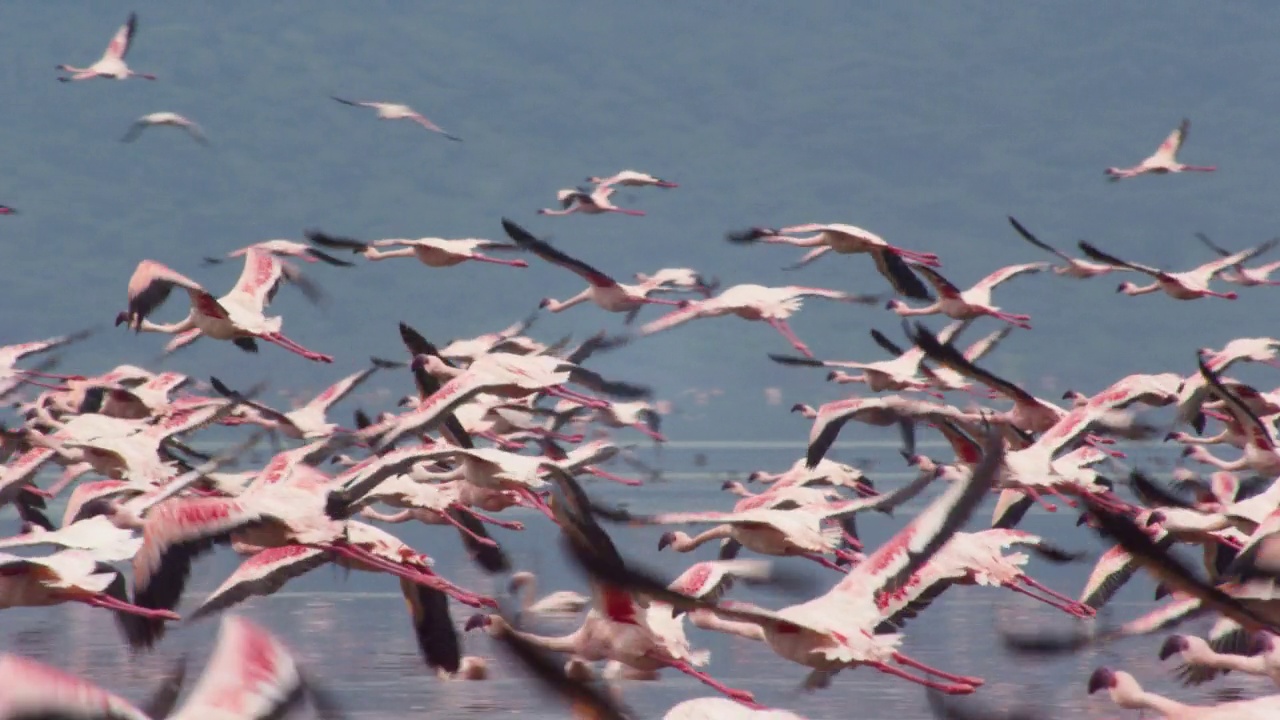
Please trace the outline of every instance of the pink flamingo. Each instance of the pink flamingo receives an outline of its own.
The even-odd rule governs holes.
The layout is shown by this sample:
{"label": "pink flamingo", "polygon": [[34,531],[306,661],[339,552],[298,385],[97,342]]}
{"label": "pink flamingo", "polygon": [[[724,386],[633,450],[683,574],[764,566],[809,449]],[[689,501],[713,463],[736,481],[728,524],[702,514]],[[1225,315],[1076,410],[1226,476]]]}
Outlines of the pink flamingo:
{"label": "pink flamingo", "polygon": [[[331,363],[334,358],[310,350],[289,339],[280,332],[282,317],[266,317],[263,311],[285,277],[282,265],[271,253],[251,248],[245,255],[245,268],[233,289],[221,298],[215,298],[196,282],[153,260],[143,260],[137,267],[129,283],[129,308],[116,317],[116,325],[127,323],[136,331],[177,334],[181,337],[194,331],[218,340],[230,340],[243,350],[256,351],[255,339],[261,339],[280,346],[313,361]],[[185,319],[177,323],[162,325],[152,323],[145,318],[166,299],[175,286],[186,289],[190,298],[191,310]]]}
{"label": "pink flamingo", "polygon": [[1188,171],[1209,172],[1216,170],[1214,166],[1193,166],[1177,162],[1176,156],[1186,138],[1190,123],[1188,119],[1183,119],[1178,127],[1162,142],[1157,151],[1137,165],[1129,168],[1108,167],[1105,172],[1112,182],[1148,173],[1155,174],[1179,173]]}
{"label": "pink flamingo", "polygon": [[[467,261],[474,261],[505,265],[520,268],[527,267],[527,262],[521,259],[509,260],[497,258],[484,254],[480,250],[517,250],[518,246],[482,239],[448,239],[429,237],[414,239],[384,239],[368,243],[348,238],[333,236],[314,230],[308,230],[305,235],[309,241],[326,247],[353,251],[372,261],[404,257],[414,257],[426,266],[436,268],[451,267]],[[379,247],[407,246],[399,249],[383,251]]]}
{"label": "pink flamingo", "polygon": [[131,46],[137,27],[137,13],[131,13],[125,25],[121,26],[117,31],[100,59],[88,68],[79,68],[64,64],[58,65],[56,69],[73,74],[69,77],[58,77],[59,81],[64,82],[84,80],[98,77],[122,80],[132,77],[139,77],[150,80],[157,80],[155,75],[132,71],[125,62],[125,58]]}
{"label": "pink flamingo", "polygon": [[1209,289],[1209,283],[1224,271],[1272,249],[1280,243],[1280,238],[1275,238],[1258,246],[1200,266],[1186,272],[1172,273],[1153,267],[1125,261],[1102,251],[1085,241],[1080,241],[1079,246],[1086,255],[1096,260],[1132,270],[1152,277],[1155,281],[1149,285],[1141,287],[1129,282],[1124,282],[1117,288],[1117,292],[1132,296],[1153,293],[1162,290],[1171,297],[1178,300],[1193,300],[1205,297],[1213,297],[1234,300],[1238,297],[1235,292],[1220,293]]}
{"label": "pink flamingo", "polygon": [[461,142],[462,138],[448,133],[421,114],[404,104],[400,104],[381,102],[351,101],[331,96],[335,100],[346,105],[375,109],[378,118],[382,120],[393,120],[406,119],[421,125],[429,130],[443,135],[451,140]]}
{"label": "pink flamingo", "polygon": [[537,211],[539,215],[559,216],[580,213],[590,215],[609,213],[617,213],[634,216],[642,216],[646,214],[642,211],[617,207],[610,199],[616,190],[613,186],[601,185],[591,190],[581,189],[562,189],[557,192],[557,198],[561,206],[560,210],[544,208]]}
{"label": "pink flamingo", "polygon": [[885,307],[900,316],[915,316],[941,313],[953,319],[964,320],[987,315],[1025,329],[1030,329],[1030,316],[1005,313],[991,303],[991,293],[996,286],[1018,275],[1042,272],[1049,263],[1031,263],[1005,267],[989,274],[968,290],[962,291],[934,269],[917,264],[914,269],[922,274],[938,293],[939,299],[928,307],[912,308],[895,299],[889,301]]}
{"label": "pink flamingo", "polygon": [[651,186],[665,188],[674,188],[679,187],[677,183],[664,180],[652,175],[632,170],[624,170],[608,177],[591,176],[586,181],[601,187],[606,187],[618,185],[633,187]]}
{"label": "pink flamingo", "polygon": [[[1246,287],[1262,286],[1266,285],[1273,286],[1280,285],[1280,281],[1274,281],[1270,279],[1271,275],[1280,269],[1280,261],[1274,261],[1254,268],[1246,268],[1242,264],[1234,266],[1230,271],[1225,271],[1220,274],[1220,279],[1225,282],[1237,284]],[[1214,243],[1204,233],[1196,233],[1196,237],[1221,257],[1230,257],[1232,253]]]}

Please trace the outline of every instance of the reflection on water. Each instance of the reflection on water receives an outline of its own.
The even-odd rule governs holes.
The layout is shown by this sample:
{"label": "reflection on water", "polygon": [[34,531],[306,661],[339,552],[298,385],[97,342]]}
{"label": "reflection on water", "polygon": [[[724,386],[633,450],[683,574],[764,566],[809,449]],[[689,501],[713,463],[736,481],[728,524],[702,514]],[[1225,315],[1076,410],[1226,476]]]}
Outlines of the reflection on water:
{"label": "reflection on water", "polygon": [[[484,634],[470,633],[463,638],[465,652],[490,658],[493,679],[483,682],[442,681],[425,671],[395,578],[325,567],[293,580],[279,594],[246,602],[239,611],[272,629],[290,645],[313,676],[328,684],[355,718],[401,718],[406,711],[432,718],[503,716],[518,713],[527,718],[564,718],[563,707],[538,695]],[[1068,627],[1072,619],[1030,599],[999,588],[959,587],[947,591],[918,618],[907,623],[904,652],[949,672],[985,677],[988,683],[979,693],[986,707],[1013,709],[1032,702],[1062,718],[1115,715],[1107,700],[1084,693],[1088,674],[1099,665],[1122,666],[1152,690],[1195,702],[1212,702],[1212,693],[1231,687],[1253,696],[1275,692],[1269,680],[1231,675],[1199,689],[1183,689],[1170,682],[1175,662],[1162,663],[1155,657],[1160,638],[1138,639],[1052,661],[1011,658],[997,646],[996,622]],[[130,656],[108,612],[78,605],[52,608],[7,610],[0,614],[0,642],[6,651],[44,660],[134,699],[144,699],[175,658],[187,653],[193,667],[203,667],[218,625],[215,619],[175,625],[154,653]],[[713,652],[708,671],[726,684],[752,690],[764,704],[786,707],[813,718],[876,720],[928,717],[923,690],[865,668],[841,673],[828,690],[805,694],[797,688],[807,671],[783,661],[759,643],[687,628],[692,642]],[[639,490],[597,481],[588,490],[605,502],[626,499],[640,513],[660,509],[730,509],[734,498],[720,491],[718,479],[657,482]],[[524,533],[493,529],[518,566],[538,572],[540,594],[562,589],[587,591],[580,576],[565,565],[551,529],[528,512]],[[463,586],[496,594],[501,588],[464,559],[452,528],[396,525],[391,530],[435,559],[438,570]],[[611,528],[617,544],[627,556],[671,578],[692,562],[715,557],[714,543],[688,555],[656,551],[659,528]],[[679,701],[712,693],[692,679],[670,671],[658,682],[626,682],[623,687],[627,702],[643,717],[658,717]],[[1054,514],[1034,509],[1022,526],[1071,550],[1088,550],[1092,559],[1105,548],[1095,536],[1075,525],[1076,514],[1065,508]],[[197,561],[181,613],[220,584],[240,559],[222,550]],[[1125,588],[1099,622],[1123,622],[1152,607],[1153,584],[1141,577]],[[1092,564],[1053,566],[1032,558],[1029,572],[1061,592],[1076,595]],[[919,501],[890,518],[875,514],[860,518],[859,530],[869,546],[884,540],[920,505]],[[792,462],[790,452],[771,449],[767,452],[716,454],[739,468],[781,470]],[[738,587],[734,596],[774,607],[798,600],[779,590]],[[827,588],[836,575],[799,558],[784,561]],[[534,621],[532,628],[546,634],[568,633],[577,619]],[[666,450],[663,464],[693,463],[694,453]],[[877,453],[885,470],[899,467],[888,448]],[[455,604],[454,617],[459,626],[474,611]],[[887,473],[873,475],[882,490],[894,486]],[[1189,623],[1185,631],[1204,631],[1209,621]],[[972,527],[988,521],[988,508]]]}

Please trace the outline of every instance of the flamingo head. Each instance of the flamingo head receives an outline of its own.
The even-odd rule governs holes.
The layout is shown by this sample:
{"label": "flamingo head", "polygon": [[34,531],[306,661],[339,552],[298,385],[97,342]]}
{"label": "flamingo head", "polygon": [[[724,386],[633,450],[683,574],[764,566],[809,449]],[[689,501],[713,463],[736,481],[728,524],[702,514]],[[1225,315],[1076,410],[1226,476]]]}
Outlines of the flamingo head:
{"label": "flamingo head", "polygon": [[894,311],[895,313],[907,308],[907,306],[899,300],[895,299],[891,299],[886,302],[884,307],[888,310]]}
{"label": "flamingo head", "polygon": [[733,231],[726,234],[726,240],[732,243],[739,244],[743,244],[750,243],[765,237],[780,235],[779,231],[774,229],[761,227],[752,227],[745,230],[737,231]]}
{"label": "flamingo head", "polygon": [[746,480],[747,484],[753,482],[760,480],[763,476],[763,471],[755,471],[747,475]]}
{"label": "flamingo head", "polygon": [[1238,299],[1238,294],[1233,291],[1229,291],[1222,294],[1221,297],[1228,300],[1234,300]]}
{"label": "flamingo head", "polygon": [[841,375],[839,371],[832,371],[827,374],[826,379],[829,382],[833,382],[837,380]]}
{"label": "flamingo head", "polygon": [[1127,281],[1121,283],[1117,286],[1116,293],[1131,293],[1138,288],[1134,283]]}
{"label": "flamingo head", "polygon": [[1117,678],[1115,672],[1105,667],[1099,667],[1090,676],[1087,687],[1089,695],[1101,690],[1114,688],[1117,683]]}
{"label": "flamingo head", "polygon": [[464,633],[479,628],[488,628],[492,623],[492,618],[488,615],[479,613],[470,617],[464,625]]}
{"label": "flamingo head", "polygon": [[544,298],[539,302],[538,309],[545,309],[549,307],[553,302],[553,298]]}
{"label": "flamingo head", "polygon": [[1076,522],[1077,527],[1082,525],[1091,524],[1090,521],[1091,519],[1089,513],[1081,513]]}
{"label": "flamingo head", "polygon": [[1156,510],[1151,512],[1148,516],[1145,525],[1148,527],[1165,523],[1166,517],[1161,511]]}
{"label": "flamingo head", "polygon": [[114,323],[117,327],[123,324],[130,322],[130,313],[126,311],[121,311],[116,317]]}
{"label": "flamingo head", "polygon": [[667,531],[661,536],[658,543],[658,550],[661,551],[676,541],[676,532],[672,531]]}
{"label": "flamingo head", "polygon": [[1161,647],[1158,654],[1159,659],[1163,661],[1174,655],[1185,651],[1190,648],[1190,644],[1185,636],[1179,635],[1171,635],[1166,640]]}

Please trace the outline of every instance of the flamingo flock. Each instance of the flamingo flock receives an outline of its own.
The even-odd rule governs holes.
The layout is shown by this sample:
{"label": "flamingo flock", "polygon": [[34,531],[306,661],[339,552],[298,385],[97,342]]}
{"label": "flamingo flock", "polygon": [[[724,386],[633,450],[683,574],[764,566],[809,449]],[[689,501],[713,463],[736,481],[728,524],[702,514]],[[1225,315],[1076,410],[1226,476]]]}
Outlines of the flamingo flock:
{"label": "flamingo flock", "polygon": [[[1280,391],[1262,391],[1225,374],[1239,363],[1280,366],[1280,338],[1249,337],[1178,360],[1178,371],[1121,377],[1092,395],[1071,390],[1057,403],[985,368],[998,346],[1034,341],[1031,318],[993,305],[992,290],[1017,276],[1021,286],[1054,281],[1044,271],[1084,281],[1119,272],[1147,275],[1151,284],[1122,283],[1117,292],[1227,301],[1269,287],[1276,264],[1246,266],[1280,244],[1277,238],[1234,254],[1201,237],[1216,258],[1187,272],[1172,272],[1126,260],[1082,240],[1084,260],[1065,255],[1009,216],[1019,237],[1061,260],[1000,266],[965,291],[943,275],[944,254],[907,250],[850,223],[811,223],[728,231],[726,248],[779,243],[808,249],[788,273],[827,255],[870,255],[889,288],[869,293],[792,283],[727,285],[692,267],[608,275],[507,217],[487,219],[500,238],[358,240],[314,230],[205,257],[205,264],[243,263],[238,282],[220,298],[177,269],[140,257],[114,324],[127,332],[168,334],[167,354],[207,336],[256,355],[269,343],[313,363],[349,365],[327,388],[291,410],[274,407],[254,388],[128,365],[50,373],[90,332],[83,331],[0,347],[0,396],[19,411],[20,421],[0,432],[0,506],[13,506],[21,523],[0,537],[0,609],[80,603],[114,619],[133,653],[153,652],[172,625],[220,616],[221,628],[201,678],[180,704],[180,668],[145,707],[17,653],[0,654],[0,719],[47,717],[118,718],[278,718],[308,699],[322,718],[346,714],[279,638],[233,611],[323,565],[393,576],[427,672],[440,680],[485,681],[494,673],[489,659],[462,647],[482,633],[579,718],[625,718],[630,684],[683,673],[716,693],[672,706],[664,718],[802,718],[719,680],[702,632],[738,637],[806,692],[821,692],[852,671],[922,688],[938,718],[1006,717],[977,707],[988,679],[926,664],[910,623],[947,589],[1020,595],[1060,614],[1076,630],[1054,635],[1038,627],[1002,629],[1009,651],[1031,657],[1079,652],[1159,632],[1198,615],[1217,620],[1207,635],[1171,634],[1154,653],[1187,685],[1204,685],[1231,671],[1280,681]],[[662,416],[671,409],[652,389],[587,368],[594,354],[643,350],[648,335],[727,315],[768,324],[803,357],[769,354],[779,365],[828,368],[828,382],[861,386],[845,400],[790,408],[808,423],[807,449],[791,468],[724,483],[722,506],[644,513],[593,501],[583,484],[589,478],[644,491],[645,480],[617,475],[603,466],[630,453],[615,437],[632,432],[663,444]],[[569,299],[511,300],[512,311],[534,313],[504,328],[438,346],[410,324],[398,323],[398,359],[323,354],[292,340],[268,309],[279,290],[294,286],[314,300],[320,288],[298,261],[361,272],[342,252],[377,260],[411,256],[435,272],[467,273],[478,261],[510,274],[542,261],[577,274],[588,287]],[[901,340],[870,328],[888,359],[818,360],[787,322],[812,297],[860,306],[850,316],[902,327]],[[1118,708],[1147,710],[1180,720],[1280,718],[1280,693],[1195,706],[1150,693],[1127,671],[1101,666],[1079,681],[1080,694],[1105,693]],[[910,483],[880,490],[862,471],[826,457],[850,423],[899,428]],[[1109,544],[1075,594],[1032,577],[1042,565],[1087,562],[1088,555],[1016,527],[1034,507],[1078,513],[1080,534],[1096,533]],[[553,528],[565,556],[590,582],[589,596],[561,590],[539,597],[538,578],[508,552],[533,522]],[[678,182],[625,169],[558,193],[560,205],[539,215],[646,214],[612,204],[616,187],[678,189]],[[1121,442],[1161,438],[1185,446],[1173,487],[1126,463]],[[124,62],[139,26],[132,13],[97,62],[83,69],[62,64],[62,81],[143,77]],[[333,412],[359,388],[394,374],[415,389],[395,409],[373,416],[357,407],[347,428]],[[614,544],[611,527],[651,533],[649,552],[691,553],[714,541],[718,557],[693,561],[674,579],[644,568],[642,549]],[[1141,569],[1159,580],[1158,606],[1115,627],[1097,613]],[[547,345],[527,334],[540,314],[575,310],[585,325],[621,312],[621,327]],[[1185,119],[1152,156],[1133,168],[1107,168],[1109,178],[1215,170],[1176,161],[1190,125]],[[186,598],[190,577],[219,546],[242,556],[238,567],[197,603]],[[877,547],[864,543],[854,518],[861,512],[891,513],[920,498],[924,507]],[[467,587],[437,571],[435,558],[457,553],[474,563],[486,587]],[[380,119],[405,119],[459,141],[407,105],[332,99],[375,110]],[[770,583],[796,600],[767,607],[730,597],[736,586]],[[193,438],[214,427],[242,428],[239,442],[213,454],[194,449]],[[140,117],[125,140],[156,124],[177,126],[203,142],[200,126],[171,112]],[[528,615],[571,618],[577,627],[564,635],[538,635],[523,625]],[[412,547],[384,525],[439,525],[430,548]],[[190,302],[184,319],[162,324],[150,319],[177,288]],[[274,444],[266,464],[229,473],[264,436]],[[916,436],[934,429],[952,451],[944,457],[921,454]],[[1204,568],[1193,568],[1170,551],[1181,543],[1201,550]],[[787,569],[803,560],[824,578],[816,588]],[[962,351],[955,343],[974,324],[990,333]],[[939,315],[955,322],[936,332],[915,319]],[[647,305],[664,306],[663,312],[634,328]],[[1160,407],[1172,411],[1172,425],[1152,419]],[[65,498],[60,523],[49,517]]]}

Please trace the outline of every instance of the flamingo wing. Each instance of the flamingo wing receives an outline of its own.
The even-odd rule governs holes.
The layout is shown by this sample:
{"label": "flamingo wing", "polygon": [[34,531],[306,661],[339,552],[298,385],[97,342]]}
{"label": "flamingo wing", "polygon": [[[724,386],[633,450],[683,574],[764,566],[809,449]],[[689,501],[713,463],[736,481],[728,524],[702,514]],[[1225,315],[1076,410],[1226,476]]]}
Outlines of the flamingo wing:
{"label": "flamingo wing", "polygon": [[598,287],[615,287],[617,284],[612,278],[598,270],[559,251],[549,244],[536,238],[526,230],[509,219],[503,218],[502,225],[507,233],[517,245],[533,253],[548,262],[566,268],[583,278],[592,285]]}
{"label": "flamingo wing", "polygon": [[900,356],[904,353],[903,349],[878,330],[872,329],[870,332],[873,340],[878,346],[895,357]]}
{"label": "flamingo wing", "polygon": [[910,265],[897,254],[886,250],[872,251],[873,260],[879,273],[884,277],[899,294],[909,298],[926,301],[931,300],[932,297],[925,286],[914,273]]}
{"label": "flamingo wing", "polygon": [[1207,272],[1212,276],[1228,268],[1245,263],[1253,258],[1274,248],[1280,243],[1280,238],[1273,238],[1257,246],[1219,259],[1201,266],[1201,272]]}
{"label": "flamingo wing", "polygon": [[228,295],[235,295],[248,301],[250,306],[261,311],[271,302],[285,277],[284,266],[274,254],[252,246],[245,253],[243,270],[232,290]]}
{"label": "flamingo wing", "polygon": [[1078,245],[1084,254],[1093,260],[1114,266],[1125,268],[1145,274],[1158,279],[1168,279],[1170,274],[1156,268],[1129,262],[1116,257],[1100,250],[1087,241],[1081,240]]}
{"label": "flamingo wing", "polygon": [[402,364],[371,357],[373,366],[343,378],[329,387],[307,403],[307,407],[315,407],[323,410],[328,408],[348,395],[358,387],[379,369],[398,367]]}
{"label": "flamingo wing", "polygon": [[[241,617],[229,616],[223,620],[213,652],[204,672],[190,695],[170,720],[196,720],[203,718],[232,716],[262,720],[284,716],[288,710],[303,700],[305,690],[311,690],[295,660],[282,643],[265,629]],[[332,713],[322,712],[326,717]]]}
{"label": "flamingo wing", "polygon": [[1219,256],[1224,257],[1230,256],[1232,253],[1212,241],[1206,234],[1199,232],[1195,233],[1195,237],[1199,240]]}
{"label": "flamingo wing", "polygon": [[975,285],[973,289],[991,289],[1003,282],[1021,274],[1028,274],[1039,273],[1048,267],[1048,263],[1038,262],[1005,267],[995,271],[985,277]]}
{"label": "flamingo wing", "polygon": [[198,299],[195,303],[201,312],[214,317],[226,317],[226,312],[208,292],[196,282],[177,272],[153,260],[144,260],[139,263],[130,279],[128,286],[128,303],[127,318],[134,327],[139,327],[140,323],[165,301],[174,287],[181,287],[193,293]]}
{"label": "flamingo wing", "polygon": [[448,595],[437,589],[415,583],[400,577],[400,587],[409,609],[416,639],[421,653],[428,666],[434,670],[442,670],[451,674],[457,672],[461,665],[462,653],[461,644],[450,613]]}
{"label": "flamingo wing", "polygon": [[371,244],[345,237],[330,235],[315,229],[304,230],[304,235],[309,242],[329,248],[348,250],[358,253],[368,250]]}
{"label": "flamingo wing", "polygon": [[71,334],[35,341],[0,347],[0,366],[6,363],[11,364],[21,358],[30,355],[41,354],[84,339],[90,336],[94,332],[90,330],[84,330]]}
{"label": "flamingo wing", "polygon": [[269,595],[279,590],[289,581],[327,563],[329,559],[325,551],[300,545],[290,545],[263,549],[246,560],[187,617],[190,621],[227,610],[249,598]]}
{"label": "flamingo wing", "polygon": [[1167,161],[1171,163],[1175,161],[1177,152],[1185,141],[1189,129],[1190,123],[1189,119],[1183,118],[1178,128],[1174,129],[1159,146],[1154,156]]}
{"label": "flamingo wing", "polygon": [[1276,444],[1268,425],[1261,420],[1239,396],[1224,385],[1219,375],[1206,364],[1203,352],[1197,357],[1200,372],[1208,384],[1211,392],[1223,400],[1231,414],[1249,434],[1251,441],[1263,450],[1272,452],[1276,451]]}
{"label": "flamingo wing", "polygon": [[958,299],[961,294],[960,289],[935,270],[926,266],[915,263],[912,267],[913,270],[922,274],[925,278],[935,289],[941,297],[951,299]]}
{"label": "flamingo wing", "polygon": [[0,655],[0,677],[6,678],[0,686],[0,706],[9,718],[36,718],[90,720],[150,720],[149,715],[126,700],[82,679],[38,662],[15,655]]}
{"label": "flamingo wing", "polygon": [[669,589],[700,599],[717,600],[729,590],[737,579],[741,579],[761,581],[770,578],[771,565],[768,561],[750,560],[721,560],[696,563],[688,568],[669,584]]}
{"label": "flamingo wing", "polygon": [[1008,220],[1022,238],[1033,245],[1039,248],[1055,255],[1069,263],[1073,262],[1072,258],[1049,244],[1042,241],[1012,216],[1008,216]]}
{"label": "flamingo wing", "polygon": [[1020,387],[981,368],[971,362],[951,344],[943,344],[921,324],[917,323],[914,333],[909,333],[913,341],[933,360],[973,380],[987,385],[1018,402],[1039,406],[1039,401]]}
{"label": "flamingo wing", "polygon": [[863,592],[869,589],[875,592],[899,592],[905,582],[937,553],[969,518],[994,485],[1005,454],[1004,444],[999,432],[989,431],[985,440],[983,460],[969,477],[953,482],[945,491],[901,530],[858,565],[835,587],[837,591]]}
{"label": "flamingo wing", "polygon": [[376,103],[363,102],[359,101],[352,101],[337,97],[338,96],[329,96],[334,100],[346,105],[360,107],[377,107]]}
{"label": "flamingo wing", "polygon": [[444,511],[459,526],[459,536],[472,560],[485,571],[491,574],[510,572],[511,568],[510,560],[500,547],[483,543],[482,540],[492,540],[482,522],[473,514],[454,507],[449,507]]}
{"label": "flamingo wing", "polygon": [[104,57],[122,60],[126,57],[137,28],[137,12],[131,12],[125,24],[118,29],[107,46]]}

